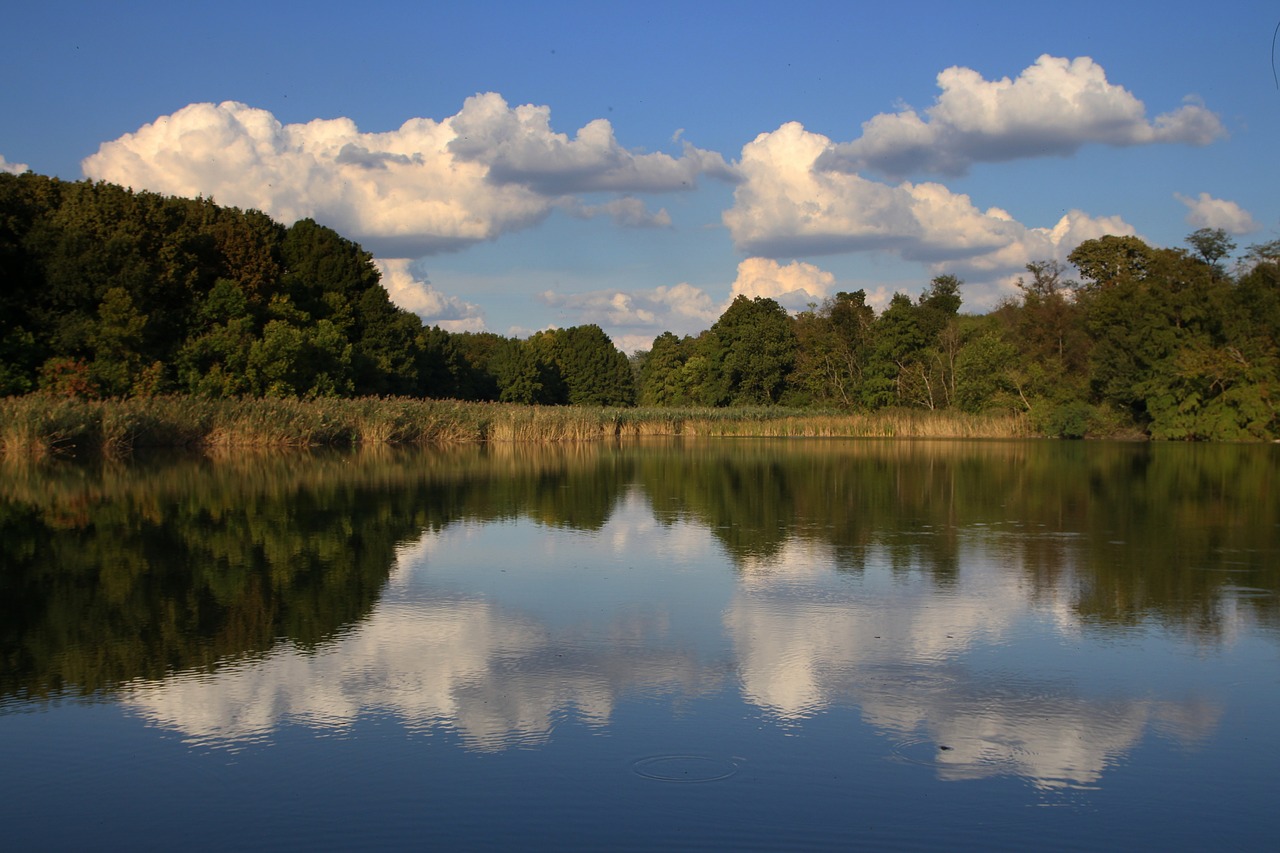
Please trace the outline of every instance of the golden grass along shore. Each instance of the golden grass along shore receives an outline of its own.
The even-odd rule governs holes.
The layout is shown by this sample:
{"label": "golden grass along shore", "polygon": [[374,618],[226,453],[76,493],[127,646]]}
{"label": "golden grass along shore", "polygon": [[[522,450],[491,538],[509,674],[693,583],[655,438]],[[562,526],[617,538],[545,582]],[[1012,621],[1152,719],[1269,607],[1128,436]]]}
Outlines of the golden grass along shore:
{"label": "golden grass along shore", "polygon": [[873,413],[815,413],[777,408],[703,409],[556,407],[399,398],[326,399],[209,399],[184,395],[88,401],[39,394],[0,399],[0,456],[33,458],[93,454],[122,457],[140,448],[194,448],[355,446],[373,444],[448,444],[468,442],[543,442],[588,441],[619,437],[668,436],[1021,438],[1035,435],[1025,417],[1014,414],[970,415],[951,411],[885,410]]}

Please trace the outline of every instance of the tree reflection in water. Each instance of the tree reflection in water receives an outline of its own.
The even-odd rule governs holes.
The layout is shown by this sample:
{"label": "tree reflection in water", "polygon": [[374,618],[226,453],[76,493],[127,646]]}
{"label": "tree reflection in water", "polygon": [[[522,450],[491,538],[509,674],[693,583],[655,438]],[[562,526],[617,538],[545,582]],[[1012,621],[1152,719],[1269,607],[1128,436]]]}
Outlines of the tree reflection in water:
{"label": "tree reflection in water", "polygon": [[1178,641],[1213,648],[1255,629],[1275,638],[1280,574],[1275,450],[1268,447],[1004,442],[684,441],[620,445],[519,446],[159,461],[122,467],[8,468],[0,490],[0,554],[3,558],[3,701],[25,703],[63,695],[114,696],[148,720],[209,744],[265,737],[285,721],[323,729],[348,728],[364,714],[390,714],[412,731],[452,731],[468,748],[489,751],[546,741],[565,718],[604,729],[621,701],[658,695],[683,703],[731,691],[779,725],[793,725],[833,707],[854,708],[908,760],[926,760],[944,780],[1011,774],[1045,787],[1092,784],[1150,728],[1192,744],[1212,733],[1223,711],[1213,694],[1172,690],[1138,672],[1118,681],[1066,662],[1069,643],[1105,652],[1107,638],[1156,625]]}

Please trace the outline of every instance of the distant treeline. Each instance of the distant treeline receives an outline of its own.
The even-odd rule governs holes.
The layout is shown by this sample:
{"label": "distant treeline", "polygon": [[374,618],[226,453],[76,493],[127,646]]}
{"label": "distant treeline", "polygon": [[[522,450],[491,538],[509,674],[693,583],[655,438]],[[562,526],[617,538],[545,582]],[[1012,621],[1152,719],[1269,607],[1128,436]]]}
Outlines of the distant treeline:
{"label": "distant treeline", "polygon": [[1235,245],[1222,230],[1202,229],[1188,236],[1189,249],[1152,247],[1137,238],[1109,236],[1084,242],[1069,256],[1082,281],[1067,279],[1067,267],[1053,260],[1030,263],[1017,295],[986,315],[960,314],[962,281],[948,274],[935,277],[917,300],[900,293],[877,315],[862,292],[841,293],[793,317],[773,299],[737,297],[711,328],[696,336],[659,335],[649,351],[625,357],[594,324],[547,331],[522,340],[489,333],[447,333],[392,305],[370,256],[356,244],[306,218],[286,228],[264,214],[89,182],[65,182],[28,173],[0,177],[0,395],[38,391],[91,398],[182,393],[210,397],[323,397],[404,396],[556,405],[683,407],[774,406],[869,412],[890,408],[1023,415],[1043,434],[1069,436],[1140,431],[1161,439],[1271,439],[1280,436],[1280,241],[1250,247],[1232,267]]}
{"label": "distant treeline", "polygon": [[0,396],[39,390],[82,397],[140,396],[179,392],[218,397],[409,396],[560,404],[629,405],[635,402],[631,365],[597,325],[553,330],[524,341],[488,334],[449,334],[392,304],[370,255],[357,244],[307,218],[286,228],[262,213],[218,206],[212,200],[173,198],[104,183],[66,182],[29,173],[0,177]]}

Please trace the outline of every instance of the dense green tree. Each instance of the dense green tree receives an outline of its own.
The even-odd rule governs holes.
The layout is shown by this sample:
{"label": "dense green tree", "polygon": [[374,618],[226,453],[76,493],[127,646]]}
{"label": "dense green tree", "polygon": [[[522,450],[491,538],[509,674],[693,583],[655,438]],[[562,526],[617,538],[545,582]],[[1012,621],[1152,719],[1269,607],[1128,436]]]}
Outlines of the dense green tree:
{"label": "dense green tree", "polygon": [[462,359],[453,337],[438,326],[422,327],[417,337],[418,371],[421,393],[431,398],[461,398]]}
{"label": "dense green tree", "polygon": [[288,229],[258,210],[250,210],[243,212],[223,209],[209,230],[217,252],[219,263],[219,276],[237,283],[249,301],[256,305],[265,305],[283,274],[284,259],[281,250]]}
{"label": "dense green tree", "polygon": [[919,371],[929,409],[952,405],[956,394],[956,361],[964,342],[959,320],[959,312],[962,302],[960,291],[963,281],[952,275],[941,275],[932,279],[918,301],[922,327],[929,340],[919,360]]}
{"label": "dense green tree", "polygon": [[918,304],[922,330],[926,337],[935,338],[957,316],[962,303],[960,288],[964,282],[952,275],[941,275],[933,278],[919,298]]}
{"label": "dense green tree", "polygon": [[860,290],[852,293],[839,292],[820,306],[801,313],[795,319],[794,329],[797,337],[797,357],[795,371],[790,380],[791,390],[787,398],[788,403],[831,405],[852,408],[858,404],[860,390],[866,379],[866,370],[872,345],[875,312],[866,302],[865,291]]}
{"label": "dense green tree", "polygon": [[965,346],[958,353],[956,362],[955,403],[962,411],[975,413],[991,410],[1006,410],[1027,411],[1032,407],[1025,394],[1025,380],[1019,370],[1023,362],[1016,347],[1007,337],[997,317],[987,317],[977,325]]}
{"label": "dense green tree", "polygon": [[27,245],[27,237],[36,220],[41,204],[35,193],[41,185],[31,173],[21,176],[0,172],[0,302],[0,395],[26,393],[34,388],[37,370],[49,353],[36,336],[42,325],[32,316],[32,309],[38,305],[44,286],[41,265]]}
{"label": "dense green tree", "polygon": [[680,369],[688,358],[687,349],[676,335],[668,331],[655,338],[644,362],[639,380],[638,401],[642,406],[668,406],[685,405],[689,402],[684,395],[684,390],[677,381]]}
{"label": "dense green tree", "polygon": [[870,408],[898,405],[930,405],[931,396],[920,380],[925,374],[920,363],[929,340],[919,309],[906,294],[896,292],[876,322],[873,348],[868,369],[868,378],[863,387],[863,401]]}
{"label": "dense green tree", "polygon": [[1223,274],[1224,270],[1222,260],[1230,255],[1238,246],[1223,228],[1200,228],[1186,237],[1187,244],[1191,246],[1197,256],[1212,268],[1217,275]]}
{"label": "dense green tree", "polygon": [[1031,279],[1019,278],[1017,284],[1022,300],[997,314],[1003,324],[1006,340],[1016,342],[1017,357],[1003,368],[997,379],[997,384],[1013,392],[1021,408],[1031,415],[1034,423],[1054,434],[1059,430],[1047,426],[1066,411],[1082,412],[1089,395],[1088,374],[1091,343],[1086,326],[1086,316],[1081,303],[1074,297],[1079,285],[1065,277],[1066,267],[1055,259],[1030,262],[1026,267]]}
{"label": "dense green tree", "polygon": [[423,347],[422,322],[416,315],[399,309],[392,304],[381,286],[367,289],[350,307],[351,311],[331,310],[330,317],[354,341],[352,356],[354,388],[356,394],[383,396],[449,396],[450,386],[433,390],[426,381],[426,374],[448,367],[430,364],[430,357]]}
{"label": "dense green tree", "polygon": [[1068,260],[1076,266],[1084,280],[1081,287],[1086,293],[1106,289],[1116,285],[1141,280],[1146,277],[1153,252],[1149,246],[1137,237],[1107,235],[1102,237],[1085,241],[1069,254]]}
{"label": "dense green tree", "polygon": [[710,330],[718,342],[721,355],[718,367],[727,391],[728,401],[736,405],[771,405],[779,402],[796,359],[796,337],[786,310],[774,300],[763,297],[748,298],[739,294]]}
{"label": "dense green tree", "polygon": [[598,325],[584,325],[556,331],[550,335],[551,358],[557,366],[565,387],[566,402],[576,405],[619,406],[635,404],[636,394],[630,365],[625,355],[614,347],[612,342]]}
{"label": "dense green tree", "polygon": [[503,341],[494,354],[489,366],[495,377],[499,391],[498,399],[503,402],[531,404],[561,404],[566,402],[563,385],[557,367],[545,358],[542,349],[535,339],[525,340],[509,339]]}
{"label": "dense green tree", "polygon": [[[426,392],[422,373],[432,371],[418,318],[392,305],[369,255],[354,243],[308,219],[286,228],[258,212],[223,208],[206,199],[177,199],[94,182],[68,183],[33,175],[0,175],[0,266],[6,285],[0,307],[0,325],[6,343],[0,351],[0,389],[27,391],[42,374],[53,384],[99,394],[145,393],[175,387],[216,394],[271,393],[313,393],[416,394]],[[249,354],[277,351],[321,359],[315,370],[263,364],[252,377]],[[287,318],[277,309],[291,305]]]}
{"label": "dense green tree", "polygon": [[144,357],[140,351],[143,345],[148,317],[137,310],[130,295],[124,288],[116,287],[107,291],[98,310],[98,322],[91,327],[88,342],[93,354],[90,371],[91,378],[99,393],[105,396],[123,396],[135,391],[152,392],[160,389],[139,387],[144,380],[142,370]]}
{"label": "dense green tree", "polygon": [[491,332],[466,332],[449,336],[458,358],[458,396],[465,400],[498,400],[501,391],[495,360],[500,362],[509,343],[508,339]]}
{"label": "dense green tree", "polygon": [[179,386],[191,392],[209,396],[236,396],[248,393],[250,388],[247,372],[249,354],[256,332],[257,323],[249,312],[249,302],[239,283],[225,278],[218,280],[199,305],[191,334],[177,356]]}

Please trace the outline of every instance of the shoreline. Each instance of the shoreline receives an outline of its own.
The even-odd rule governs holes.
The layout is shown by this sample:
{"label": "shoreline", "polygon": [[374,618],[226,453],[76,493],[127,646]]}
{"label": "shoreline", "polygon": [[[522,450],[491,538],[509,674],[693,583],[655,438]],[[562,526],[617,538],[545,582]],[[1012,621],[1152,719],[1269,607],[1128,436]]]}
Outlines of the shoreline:
{"label": "shoreline", "polygon": [[1024,414],[1011,413],[973,415],[947,410],[886,409],[871,413],[837,413],[778,408],[679,408],[552,406],[407,398],[296,399],[282,398],[213,399],[183,395],[90,400],[34,394],[0,399],[0,457],[29,458],[127,457],[136,449],[192,449],[347,447],[375,444],[398,445],[441,445],[491,442],[567,442],[653,436],[912,438],[1040,438]]}

